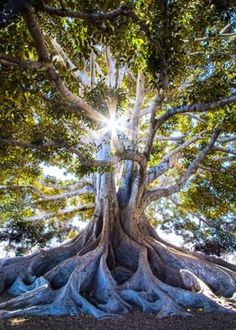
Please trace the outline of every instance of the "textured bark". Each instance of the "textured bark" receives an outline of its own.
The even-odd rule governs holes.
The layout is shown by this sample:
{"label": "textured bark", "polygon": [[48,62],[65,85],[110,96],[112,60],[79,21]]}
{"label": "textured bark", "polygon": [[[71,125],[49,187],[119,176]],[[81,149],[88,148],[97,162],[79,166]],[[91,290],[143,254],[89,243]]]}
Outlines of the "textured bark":
{"label": "textured bark", "polygon": [[[236,101],[236,95],[227,96],[215,101],[203,104],[184,105],[169,109],[169,103],[165,104],[167,80],[167,64],[161,45],[154,40],[147,26],[129,9],[122,7],[103,13],[84,13],[55,8],[41,4],[38,9],[51,15],[76,18],[89,21],[93,25],[122,15],[130,17],[152,43],[160,57],[160,84],[161,88],[147,109],[143,111],[142,104],[145,97],[144,75],[139,71],[137,79],[135,105],[130,117],[129,132],[124,133],[120,142],[118,136],[112,140],[116,154],[111,153],[111,137],[108,132],[100,141],[96,141],[99,150],[94,160],[90,160],[75,147],[56,141],[48,141],[37,146],[29,141],[18,141],[0,138],[0,143],[7,146],[27,148],[34,150],[52,147],[69,151],[79,159],[81,164],[97,168],[109,167],[111,171],[95,175],[94,189],[90,187],[90,192],[96,193],[94,218],[85,229],[72,241],[56,248],[41,251],[29,256],[0,260],[0,317],[35,315],[75,315],[86,313],[97,317],[124,314],[136,307],[147,312],[156,312],[158,317],[179,314],[185,315],[187,311],[201,308],[205,311],[220,311],[231,312],[236,311],[236,266],[222,260],[186,251],[163,241],[149,224],[144,212],[147,204],[162,197],[168,197],[180,191],[192,175],[196,173],[201,161],[213,149],[220,133],[219,128],[215,129],[210,141],[199,153],[176,183],[167,187],[158,187],[148,191],[148,186],[157,178],[167,172],[171,166],[170,158],[181,150],[202,137],[203,132],[184,142],[165,156],[159,164],[150,169],[148,165],[157,131],[172,117],[182,114],[192,114],[213,111]],[[51,60],[44,37],[32,8],[28,8],[22,15],[32,38],[39,61],[25,61],[8,55],[0,54],[0,64],[15,66],[27,69],[44,71],[47,78],[59,93],[72,107],[68,107],[64,110],[88,117],[99,127],[105,123],[107,118],[96,110],[81,97],[73,94],[61,77]],[[73,73],[85,86],[93,88],[96,83],[96,70],[104,76],[103,72],[95,61],[95,55],[91,55],[90,77],[77,70],[58,43],[54,39],[53,44],[58,53],[69,66]],[[115,60],[107,47],[108,80],[103,79],[108,88],[116,90],[120,86],[126,70],[126,66],[118,68]],[[144,146],[139,149],[139,120],[150,113],[149,129]],[[72,191],[48,197],[28,185],[40,198],[37,203],[47,200],[55,200],[80,194],[81,190]],[[122,162],[123,173],[118,190],[115,184],[114,167]],[[161,140],[182,140],[183,137],[157,137]],[[49,218],[53,214],[44,214],[37,217],[31,217],[32,221],[43,218]],[[58,210],[61,216],[72,210]],[[116,108],[109,113],[116,118]],[[225,161],[236,157],[223,157]],[[215,161],[221,161],[222,157],[216,157]],[[91,209],[94,205],[88,204]],[[218,150],[223,151],[218,145]],[[161,115],[156,114],[160,110]]]}
{"label": "textured bark", "polygon": [[[202,308],[206,311],[222,311],[229,312],[235,310],[235,302],[231,298],[236,290],[236,267],[217,259],[213,262],[201,255],[192,254],[164,243],[155,233],[147,222],[141,211],[127,208],[121,209],[115,195],[108,190],[99,196],[100,201],[97,205],[94,218],[75,240],[69,243],[53,249],[39,252],[30,256],[2,260],[0,276],[1,290],[0,316],[5,317],[24,315],[77,315],[81,313],[86,313],[98,317],[128,313],[132,308],[137,307],[146,312],[157,312],[157,316],[161,317],[174,314],[186,314],[189,309]],[[101,181],[111,188],[112,183],[110,174],[104,174],[99,176]]]}
{"label": "textured bark", "polygon": [[[117,192],[113,171],[95,174],[94,184],[96,193],[94,218],[83,231],[72,241],[59,247],[39,252],[30,256],[14,258],[0,261],[0,316],[4,317],[32,315],[77,315],[81,313],[86,313],[97,317],[124,314],[136,307],[147,312],[156,312],[158,317],[168,316],[174,314],[186,314],[187,310],[201,308],[205,311],[222,311],[229,312],[236,311],[236,302],[232,297],[236,291],[236,266],[223,261],[188,252],[182,249],[166,243],[159,237],[148,222],[144,212],[144,201],[145,193],[142,177],[144,163],[126,160],[123,176]],[[98,141],[99,148],[96,158],[105,163],[111,156],[110,136],[108,134]]]}

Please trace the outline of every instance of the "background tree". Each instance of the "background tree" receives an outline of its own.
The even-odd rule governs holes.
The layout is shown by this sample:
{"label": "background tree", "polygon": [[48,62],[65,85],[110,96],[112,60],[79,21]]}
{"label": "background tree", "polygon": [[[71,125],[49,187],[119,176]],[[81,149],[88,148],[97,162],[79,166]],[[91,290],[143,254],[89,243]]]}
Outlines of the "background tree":
{"label": "background tree", "polygon": [[[1,167],[1,195],[4,218],[11,217],[7,212],[15,204],[19,223],[36,224],[46,220],[47,228],[57,224],[60,218],[71,218],[79,212],[86,211],[85,216],[92,219],[84,230],[71,241],[56,248],[41,251],[30,256],[1,260],[0,287],[4,301],[0,304],[1,316],[24,315],[52,315],[88,313],[98,317],[110,314],[126,313],[135,305],[145,311],[156,311],[160,317],[176,313],[183,314],[187,308],[202,308],[206,311],[222,311],[233,309],[228,300],[236,290],[236,266],[219,259],[189,252],[165,242],[156,233],[147,214],[149,206],[169,198],[172,203],[188,205],[189,214],[219,218],[234,211],[234,187],[230,187],[234,175],[235,107],[234,55],[235,21],[233,2],[190,1],[137,1],[133,3],[107,2],[54,1],[51,7],[42,1],[23,1],[21,6],[10,12],[12,1],[2,3],[1,64]],[[41,164],[56,165],[74,175],[70,182],[45,177]],[[218,202],[217,207],[207,208],[211,204],[201,200],[203,193]],[[228,184],[223,189],[221,181],[210,173],[222,172]],[[198,202],[197,213],[193,201]],[[217,296],[225,297],[219,301]]]}

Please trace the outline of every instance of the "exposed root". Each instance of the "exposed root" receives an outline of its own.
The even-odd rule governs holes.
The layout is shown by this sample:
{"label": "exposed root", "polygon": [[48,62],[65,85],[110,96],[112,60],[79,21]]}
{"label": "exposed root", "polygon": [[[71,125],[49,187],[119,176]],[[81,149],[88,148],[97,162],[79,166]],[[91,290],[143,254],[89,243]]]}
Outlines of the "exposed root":
{"label": "exposed root", "polygon": [[89,236],[93,231],[94,225],[72,242],[59,248],[46,251],[24,258],[14,258],[15,264],[11,261],[5,261],[1,263],[1,278],[4,279],[2,287],[3,294],[10,294],[11,298],[0,303],[0,317],[35,315],[77,315],[81,313],[86,313],[98,318],[126,313],[133,308],[138,308],[146,312],[154,312],[160,317],[176,314],[181,315],[187,315],[189,310],[196,310],[200,308],[207,312],[229,312],[236,311],[236,298],[226,299],[217,295],[231,296],[236,290],[236,275],[232,266],[228,268],[215,264],[169,246],[147,234],[147,231],[137,232],[132,236],[123,229],[118,220],[112,231],[108,220],[109,210],[104,203],[104,218],[102,230],[97,231],[96,235]]}
{"label": "exposed root", "polygon": [[56,266],[65,260],[77,254],[77,252],[81,250],[83,246],[85,246],[92,232],[94,224],[90,222],[83,232],[75,239],[71,242],[65,244],[58,247],[47,250],[43,250],[29,256],[12,258],[4,260],[0,260],[0,294],[10,287],[16,280],[20,276],[25,284],[31,284],[35,279],[35,277],[39,277],[48,272]]}
{"label": "exposed root", "polygon": [[14,310],[23,309],[27,307],[29,307],[33,305],[47,304],[51,302],[52,302],[56,295],[56,291],[51,290],[47,285],[43,285],[43,286],[38,288],[31,291],[26,292],[23,294],[15,298],[9,300],[0,304],[0,310]]}

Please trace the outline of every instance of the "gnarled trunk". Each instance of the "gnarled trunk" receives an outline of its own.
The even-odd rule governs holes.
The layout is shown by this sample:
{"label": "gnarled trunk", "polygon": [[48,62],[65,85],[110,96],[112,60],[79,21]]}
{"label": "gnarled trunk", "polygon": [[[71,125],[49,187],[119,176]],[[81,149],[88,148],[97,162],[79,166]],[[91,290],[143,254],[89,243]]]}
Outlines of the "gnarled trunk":
{"label": "gnarled trunk", "polygon": [[[201,308],[205,311],[234,311],[233,299],[229,300],[236,290],[236,266],[230,264],[219,259],[214,260],[177,248],[161,240],[149,223],[145,216],[139,177],[134,175],[135,171],[134,165],[130,162],[121,181],[120,189],[116,192],[113,172],[96,174],[96,207],[93,219],[76,239],[59,247],[39,252],[30,256],[9,259],[1,261],[0,280],[0,288],[2,300],[0,304],[0,316],[7,317],[22,315],[77,315],[81,313],[87,313],[97,317],[126,313],[135,306],[146,312],[156,312],[159,317],[175,314],[185,314],[187,310]],[[105,141],[97,156],[105,161],[110,155],[110,145]]]}

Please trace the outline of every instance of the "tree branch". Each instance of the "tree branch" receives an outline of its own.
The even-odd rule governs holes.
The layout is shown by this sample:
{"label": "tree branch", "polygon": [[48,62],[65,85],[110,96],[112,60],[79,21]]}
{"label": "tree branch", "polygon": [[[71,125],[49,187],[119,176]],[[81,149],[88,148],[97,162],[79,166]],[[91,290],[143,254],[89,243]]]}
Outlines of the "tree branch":
{"label": "tree branch", "polygon": [[156,120],[154,114],[151,122],[149,135],[149,139],[145,149],[144,154],[148,157],[149,157],[153,143],[154,137],[156,132],[158,128],[162,126],[167,120],[175,115],[190,112],[197,112],[202,113],[208,111],[214,111],[221,107],[222,107],[231,103],[236,102],[236,95],[231,95],[233,96],[228,96],[220,99],[220,100],[203,104],[202,103],[198,103],[190,105],[185,105],[167,110],[168,111],[159,117]]}
{"label": "tree branch", "polygon": [[[102,22],[109,20],[113,20],[121,16],[130,17],[134,23],[136,23],[140,28],[140,29],[150,40],[152,42],[154,41],[152,36],[146,24],[130,9],[126,6],[121,6],[115,9],[109,11],[105,13],[101,12],[91,13],[86,13],[63,8],[56,8],[42,3],[38,10],[48,13],[49,15],[63,17],[68,17],[80,19],[85,21],[89,21],[90,24],[96,25]],[[156,48],[159,48],[159,46],[156,41]]]}
{"label": "tree branch", "polygon": [[111,10],[106,13],[101,12],[91,13],[87,13],[78,11],[74,11],[69,9],[61,8],[56,8],[42,3],[38,10],[48,13],[49,15],[63,17],[67,17],[76,18],[87,21],[92,24],[102,22],[108,20],[113,20],[121,16],[131,16],[131,11],[126,8],[127,7],[121,6],[115,9]]}
{"label": "tree branch", "polygon": [[33,14],[31,9],[24,11],[23,15],[25,22],[34,41],[36,50],[39,57],[39,61],[49,64],[48,68],[46,71],[48,79],[52,82],[54,86],[61,95],[63,97],[77,108],[79,113],[83,114],[91,119],[96,122],[100,122],[104,120],[104,116],[95,110],[81,98],[79,96],[75,96],[66,86],[53,65],[50,61],[50,58],[48,54],[42,33],[36,20]]}
{"label": "tree branch", "polygon": [[88,194],[94,194],[95,192],[92,179],[88,178],[82,178],[80,181],[75,184],[67,185],[68,186],[63,186],[56,184],[51,184],[51,185],[43,183],[40,184],[42,188],[57,190],[67,190],[67,192],[65,193],[53,195],[49,195],[45,194],[38,188],[33,185],[28,184],[24,185],[12,184],[4,185],[0,185],[0,190],[4,191],[15,190],[26,190],[24,189],[31,190],[39,197],[42,198],[38,200],[33,203],[37,203],[43,201],[54,201],[66,198],[69,198],[77,195]]}
{"label": "tree branch", "polygon": [[213,149],[213,150],[218,151],[225,153],[232,154],[232,155],[236,155],[236,151],[231,149],[224,148],[217,146],[216,145]]}
{"label": "tree branch", "polygon": [[236,140],[236,136],[231,136],[233,137],[224,138],[217,140],[221,143],[226,143],[231,142]]}
{"label": "tree branch", "polygon": [[70,70],[76,79],[78,79],[83,85],[84,86],[90,86],[90,81],[88,76],[83,72],[78,69],[70,59],[55,38],[51,40],[54,47],[57,52],[63,59],[68,65]]}
{"label": "tree branch", "polygon": [[149,159],[153,142],[156,131],[156,112],[161,106],[164,99],[164,95],[162,94],[158,94],[150,105],[147,111],[149,111],[151,114],[150,119],[149,132],[148,137],[145,148],[144,153],[144,154],[146,157],[148,161]]}
{"label": "tree branch", "polygon": [[150,183],[166,172],[171,166],[171,164],[170,159],[176,154],[193,143],[203,138],[202,134],[206,133],[208,131],[203,131],[199,133],[200,134],[195,136],[191,139],[186,141],[182,144],[176,148],[170,151],[164,158],[161,163],[156,166],[152,167],[148,172],[146,181],[146,185]]}
{"label": "tree branch", "polygon": [[37,204],[41,202],[48,201],[57,201],[63,199],[81,195],[86,194],[95,194],[95,189],[91,186],[84,186],[83,188],[75,190],[60,194],[55,195],[51,195],[41,194],[41,198],[33,202],[33,204]]}
{"label": "tree branch", "polygon": [[147,174],[147,177],[145,183],[147,185],[152,182],[160,176],[167,172],[170,167],[170,163],[169,158],[166,158],[165,156],[165,158],[162,162],[155,166],[150,168]]}
{"label": "tree branch", "polygon": [[63,142],[53,141],[48,141],[44,143],[39,144],[35,144],[31,142],[18,141],[7,139],[0,138],[0,144],[17,147],[30,148],[30,149],[35,150],[53,147],[65,149],[74,153],[83,159],[85,157],[82,153],[81,154],[77,148],[70,146]]}
{"label": "tree branch", "polygon": [[186,113],[186,115],[202,123],[206,124],[206,121],[199,117],[190,113]]}
{"label": "tree branch", "polygon": [[236,95],[231,95],[233,96],[228,96],[220,99],[220,100],[203,104],[202,103],[198,103],[190,105],[185,105],[167,110],[167,112],[163,114],[163,115],[156,119],[155,126],[155,131],[165,122],[170,118],[174,116],[175,115],[184,113],[189,112],[197,112],[202,113],[208,111],[214,111],[221,107],[222,107],[231,103],[236,102]]}
{"label": "tree branch", "polygon": [[[154,141],[168,141],[179,142],[183,140],[186,136],[182,135],[183,136],[167,136],[155,135],[155,137]],[[145,138],[142,138],[138,139],[142,142],[144,142],[148,140]]]}
{"label": "tree branch", "polygon": [[139,163],[142,168],[145,163],[145,158],[142,154],[129,149],[123,150],[116,155],[106,160],[101,160],[97,159],[95,160],[91,159],[91,160],[87,158],[85,154],[80,152],[77,148],[70,146],[65,143],[56,141],[50,141],[37,145],[30,142],[17,141],[6,139],[0,138],[0,144],[17,147],[29,148],[33,150],[38,150],[52,147],[61,148],[69,151],[73,153],[78,156],[80,161],[84,166],[89,167],[101,167],[112,166],[116,164],[122,160],[131,160]]}
{"label": "tree branch", "polygon": [[0,53],[0,64],[15,66],[21,67],[25,69],[35,70],[39,70],[42,71],[47,69],[48,67],[48,66],[41,62],[37,61],[22,61],[21,59],[14,57],[10,56]]}
{"label": "tree branch", "polygon": [[112,89],[114,89],[116,86],[116,60],[112,55],[109,47],[107,45],[105,53],[108,70],[107,81],[107,86]]}
{"label": "tree branch", "polygon": [[32,185],[20,185],[14,184],[12,185],[0,185],[0,190],[4,191],[15,190],[25,190],[23,189],[31,190],[36,194],[41,197],[43,197],[43,193],[39,189]]}
{"label": "tree branch", "polygon": [[139,71],[138,74],[136,86],[136,96],[135,103],[133,111],[130,125],[131,131],[131,140],[134,146],[135,145],[137,144],[138,136],[138,128],[139,116],[143,100],[144,96],[144,86],[145,78],[143,72]]}
{"label": "tree branch", "polygon": [[224,173],[228,171],[225,169],[215,169],[201,165],[199,165],[199,168],[203,170],[215,173]]}
{"label": "tree branch", "polygon": [[[220,226],[219,225],[211,224],[210,221],[209,221],[205,219],[201,216],[200,215],[193,212],[189,211],[190,214],[195,217],[198,218],[199,221],[204,223],[208,226],[214,228],[218,230],[220,230]],[[170,198],[171,202],[178,207],[181,207],[181,204],[177,203],[173,198]]]}
{"label": "tree branch", "polygon": [[92,203],[88,203],[90,204],[87,204],[73,208],[63,209],[59,209],[58,211],[51,213],[44,213],[27,218],[21,220],[21,221],[26,222],[34,222],[38,221],[45,220],[55,217],[65,216],[65,215],[77,212],[84,211],[91,209],[94,209],[95,205]]}
{"label": "tree branch", "polygon": [[78,183],[66,185],[65,186],[57,184],[51,183],[42,183],[42,186],[46,186],[55,190],[68,190],[70,191],[78,189],[83,187],[84,186],[88,185],[93,186],[93,182],[92,178],[86,177],[84,177],[80,179]]}
{"label": "tree branch", "polygon": [[236,156],[229,156],[227,157],[214,157],[213,160],[219,162],[230,162],[236,160]]}
{"label": "tree branch", "polygon": [[178,183],[175,184],[166,188],[158,188],[153,190],[147,191],[147,202],[149,203],[153,201],[162,197],[167,197],[171,195],[180,191],[192,175],[196,173],[199,165],[200,163],[213,147],[221,131],[217,128],[214,132],[211,138],[209,143],[200,151],[196,158],[192,161],[190,165],[183,175],[179,180]]}

